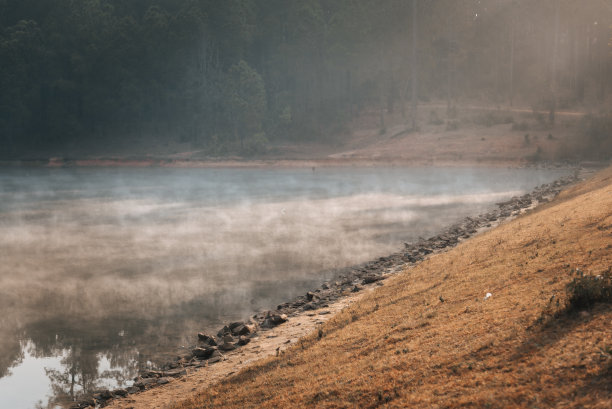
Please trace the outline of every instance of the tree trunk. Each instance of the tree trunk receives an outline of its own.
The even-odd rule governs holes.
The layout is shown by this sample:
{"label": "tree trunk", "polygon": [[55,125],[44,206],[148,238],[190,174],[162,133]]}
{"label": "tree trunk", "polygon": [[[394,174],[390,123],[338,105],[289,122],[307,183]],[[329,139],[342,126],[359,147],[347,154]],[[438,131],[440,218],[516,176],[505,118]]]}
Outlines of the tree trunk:
{"label": "tree trunk", "polygon": [[513,106],[514,88],[514,71],[515,35],[514,19],[511,19],[510,36],[510,65],[509,70],[510,68],[509,91],[509,98],[510,106]]}
{"label": "tree trunk", "polygon": [[559,35],[559,2],[555,2],[555,13],[554,36],[552,58],[551,86],[551,97],[549,117],[550,126],[554,126],[555,118],[555,113],[557,105],[558,99],[557,71],[558,67],[558,57]]}
{"label": "tree trunk", "polygon": [[413,0],[412,7],[412,67],[412,113],[411,111],[412,119],[412,130],[415,131],[417,130],[417,109],[418,105],[417,74],[417,32],[418,34],[417,25],[417,0]]}

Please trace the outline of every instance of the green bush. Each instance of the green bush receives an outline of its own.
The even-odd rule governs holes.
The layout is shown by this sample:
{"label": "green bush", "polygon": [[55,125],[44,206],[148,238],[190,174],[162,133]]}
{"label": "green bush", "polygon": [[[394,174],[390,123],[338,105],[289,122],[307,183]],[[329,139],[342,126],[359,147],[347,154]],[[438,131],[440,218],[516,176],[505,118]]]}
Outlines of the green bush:
{"label": "green bush", "polygon": [[244,141],[244,153],[248,155],[252,155],[264,153],[266,152],[269,141],[264,132],[259,132]]}
{"label": "green bush", "polygon": [[577,273],[578,277],[574,278],[566,287],[568,298],[568,310],[578,310],[592,307],[596,303],[612,303],[612,272],[609,270],[599,275],[584,275],[584,273],[578,270]]}

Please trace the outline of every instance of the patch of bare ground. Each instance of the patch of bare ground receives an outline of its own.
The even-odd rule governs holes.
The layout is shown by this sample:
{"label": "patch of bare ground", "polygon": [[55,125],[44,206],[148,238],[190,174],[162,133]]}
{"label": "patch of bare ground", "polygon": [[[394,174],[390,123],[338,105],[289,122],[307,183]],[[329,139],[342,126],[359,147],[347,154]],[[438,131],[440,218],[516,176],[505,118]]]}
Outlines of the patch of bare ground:
{"label": "patch of bare ground", "polygon": [[357,302],[341,310],[323,325],[279,354],[245,367],[228,379],[214,385],[194,383],[174,409],[260,407],[446,407],[577,407],[612,408],[612,304],[597,304],[588,311],[566,312],[566,287],[580,270],[585,275],[605,274],[612,267],[612,168],[607,168],[587,182],[568,190],[551,203],[461,244],[449,252],[438,254],[386,281],[385,285],[367,294]]}
{"label": "patch of bare ground", "polygon": [[384,124],[381,123],[380,112],[376,110],[365,110],[347,124],[318,137],[310,135],[302,140],[296,137],[277,137],[267,147],[266,151],[253,156],[242,156],[239,149],[231,149],[219,156],[216,149],[203,143],[172,142],[150,139],[107,144],[98,148],[91,147],[62,152],[62,156],[45,159],[45,154],[40,152],[40,159],[0,163],[0,165],[84,166],[175,167],[299,167],[407,165],[414,166],[518,166],[541,161],[561,161],[571,157],[571,153],[584,144],[585,130],[580,121],[585,112],[558,112],[555,126],[547,123],[547,113],[514,107],[490,107],[479,105],[458,105],[450,116],[444,103],[430,103],[419,106],[418,131],[412,131],[410,118],[397,111],[385,114]]}
{"label": "patch of bare ground", "polygon": [[398,114],[388,116],[387,124],[383,130],[375,126],[373,121],[366,121],[368,115],[362,115],[363,120],[355,125],[357,129],[344,145],[345,149],[329,155],[332,159],[391,159],[395,161],[438,166],[452,164],[479,165],[515,165],[533,161],[559,159],[563,149],[583,137],[583,132],[578,125],[582,114],[577,112],[560,112],[558,124],[554,127],[533,118],[540,114],[529,110],[509,107],[497,109],[478,106],[462,106],[452,119],[446,118],[445,110],[436,104],[420,106],[419,130],[415,132],[411,131],[407,120]]}

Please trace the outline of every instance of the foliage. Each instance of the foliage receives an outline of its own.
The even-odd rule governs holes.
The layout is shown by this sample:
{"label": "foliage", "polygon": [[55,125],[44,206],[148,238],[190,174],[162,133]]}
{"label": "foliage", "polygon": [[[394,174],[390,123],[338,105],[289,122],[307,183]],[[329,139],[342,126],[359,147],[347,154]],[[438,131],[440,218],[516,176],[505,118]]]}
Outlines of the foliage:
{"label": "foliage", "polygon": [[578,310],[592,307],[596,303],[612,303],[612,272],[609,270],[599,275],[586,275],[581,271],[576,272],[577,276],[568,284],[566,289],[568,297],[568,310]]}
{"label": "foliage", "polygon": [[[122,145],[151,136],[164,141],[180,140],[199,146],[229,146],[264,131],[268,138],[324,137],[368,109],[405,110],[411,94],[410,81],[413,67],[417,65],[419,99],[447,98],[450,105],[462,96],[496,100],[521,96],[524,100],[550,99],[552,41],[555,0],[418,1],[417,61],[411,61],[412,6],[399,0],[339,0],[331,2],[320,0],[126,0],[1,0],[0,5],[0,156],[11,157],[80,145],[105,146],[121,140]],[[576,0],[560,2],[560,34],[565,40],[558,55],[583,61],[582,66],[572,59],[558,64],[558,84],[567,100],[582,102],[590,89],[603,100],[612,78],[600,70],[610,61],[607,41],[612,14],[609,8],[594,3],[585,8]],[[596,44],[587,51],[577,44]]]}

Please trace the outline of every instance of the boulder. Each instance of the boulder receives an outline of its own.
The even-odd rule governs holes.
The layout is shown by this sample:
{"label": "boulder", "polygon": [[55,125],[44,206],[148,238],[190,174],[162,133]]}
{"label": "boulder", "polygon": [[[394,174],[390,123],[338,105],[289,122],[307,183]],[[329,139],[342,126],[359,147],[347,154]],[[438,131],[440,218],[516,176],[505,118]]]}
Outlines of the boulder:
{"label": "boulder", "polygon": [[206,345],[212,346],[216,346],[217,344],[213,336],[211,336],[207,334],[202,333],[198,333],[198,341],[205,344]]}
{"label": "boulder", "polygon": [[211,358],[207,361],[209,365],[210,364],[213,364],[219,362],[223,360],[223,356],[221,355],[217,356],[215,356]]}
{"label": "boulder", "polygon": [[186,369],[182,368],[178,368],[176,369],[171,370],[167,371],[164,371],[162,374],[163,377],[170,377],[174,378],[182,376],[187,374],[187,373]]}
{"label": "boulder", "polygon": [[232,334],[236,336],[246,335],[251,334],[255,332],[255,326],[251,324],[241,324],[241,325],[232,329]]}
{"label": "boulder", "polygon": [[140,377],[145,378],[153,378],[162,376],[160,371],[148,370],[150,371],[144,371],[140,373]]}
{"label": "boulder", "polygon": [[384,280],[387,277],[383,276],[369,275],[365,277],[364,277],[362,281],[362,284],[369,284],[374,283],[378,281]]}
{"label": "boulder", "polygon": [[242,346],[243,346],[247,344],[251,341],[251,339],[244,336],[240,336],[238,341],[237,345]]}
{"label": "boulder", "polygon": [[244,325],[245,323],[241,321],[237,322],[234,322],[230,323],[228,327],[229,327],[230,331],[230,332],[234,333],[233,332],[236,328]]}
{"label": "boulder", "polygon": [[192,353],[196,358],[201,359],[206,359],[210,358],[216,349],[215,347],[197,347],[192,350]]}
{"label": "boulder", "polygon": [[112,391],[106,390],[102,390],[99,395],[101,399],[106,400],[111,399],[113,396],[111,392]]}
{"label": "boulder", "polygon": [[223,351],[230,351],[236,349],[236,345],[232,342],[224,342],[223,344],[219,345],[219,347],[218,348]]}
{"label": "boulder", "polygon": [[262,324],[262,327],[267,328],[271,328],[279,325],[287,321],[288,319],[286,315],[284,314],[268,313],[265,318]]}
{"label": "boulder", "polygon": [[82,400],[78,402],[73,403],[69,408],[72,409],[82,409],[90,407],[95,407],[96,405],[96,401],[92,398],[88,398]]}
{"label": "boulder", "polygon": [[156,382],[157,378],[137,378],[136,383],[135,381],[134,386],[139,387],[137,388],[143,389],[147,387],[145,386],[152,384]]}

